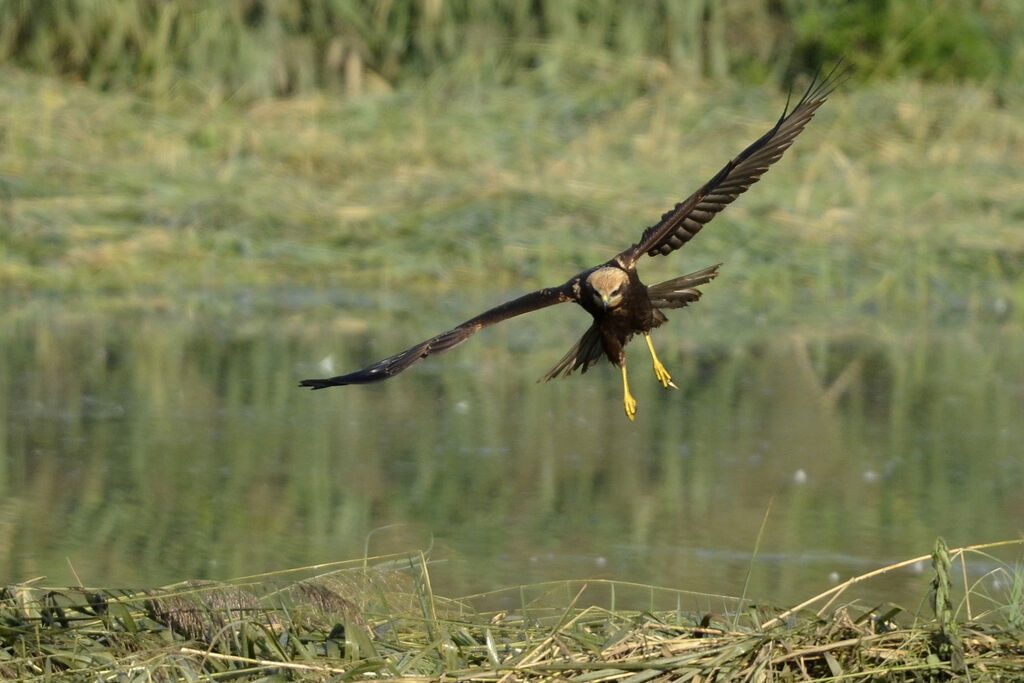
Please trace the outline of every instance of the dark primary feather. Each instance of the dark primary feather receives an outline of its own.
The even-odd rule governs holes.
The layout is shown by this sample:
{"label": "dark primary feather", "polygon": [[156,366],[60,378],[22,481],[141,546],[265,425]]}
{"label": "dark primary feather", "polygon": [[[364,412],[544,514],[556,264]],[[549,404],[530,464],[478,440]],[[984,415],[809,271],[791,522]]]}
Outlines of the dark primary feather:
{"label": "dark primary feather", "polygon": [[788,112],[788,106],[774,127],[745,149],[691,196],[663,215],[659,222],[645,230],[639,242],[620,254],[616,259],[625,267],[631,267],[645,252],[651,256],[667,254],[680,247],[695,236],[705,224],[753,184],[782,156],[845,74],[838,63],[827,76],[820,80],[816,77],[793,109]]}
{"label": "dark primary feather", "polygon": [[513,317],[559,303],[572,300],[569,294],[569,285],[538,290],[486,311],[452,329],[414,346],[400,353],[372,364],[360,370],[344,375],[323,379],[308,379],[300,381],[300,386],[315,389],[337,386],[371,383],[387,379],[405,370],[427,356],[439,354],[449,350],[460,344],[482,328]]}

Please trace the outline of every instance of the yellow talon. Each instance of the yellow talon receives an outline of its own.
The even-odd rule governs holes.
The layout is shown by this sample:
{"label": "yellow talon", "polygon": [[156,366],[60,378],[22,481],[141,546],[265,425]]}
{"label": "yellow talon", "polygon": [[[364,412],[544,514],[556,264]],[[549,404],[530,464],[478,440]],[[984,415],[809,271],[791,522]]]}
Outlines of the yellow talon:
{"label": "yellow talon", "polygon": [[629,390],[625,364],[621,365],[624,390],[624,407],[626,415],[630,421],[634,421],[637,410],[637,405],[636,401],[631,394]]}
{"label": "yellow talon", "polygon": [[645,332],[644,335],[653,360],[653,367],[656,378],[661,383],[664,388],[672,387],[673,388],[678,388],[672,381],[671,375],[657,357],[649,333]]}

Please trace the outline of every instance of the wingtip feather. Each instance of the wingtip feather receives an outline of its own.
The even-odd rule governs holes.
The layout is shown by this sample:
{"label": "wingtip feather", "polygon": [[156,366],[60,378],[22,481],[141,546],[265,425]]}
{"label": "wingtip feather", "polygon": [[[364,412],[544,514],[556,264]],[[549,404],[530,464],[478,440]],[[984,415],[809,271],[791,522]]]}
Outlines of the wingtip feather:
{"label": "wingtip feather", "polygon": [[317,390],[327,388],[338,384],[329,379],[305,379],[300,381],[301,382],[297,385],[302,388],[308,388],[312,390]]}

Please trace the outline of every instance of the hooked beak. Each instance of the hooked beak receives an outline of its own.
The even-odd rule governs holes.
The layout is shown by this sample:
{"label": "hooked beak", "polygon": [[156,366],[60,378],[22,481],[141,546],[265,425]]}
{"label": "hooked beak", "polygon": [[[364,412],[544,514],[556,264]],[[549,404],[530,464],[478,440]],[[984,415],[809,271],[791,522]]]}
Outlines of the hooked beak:
{"label": "hooked beak", "polygon": [[607,312],[609,308],[610,302],[610,298],[606,295],[602,295],[601,298],[604,311]]}

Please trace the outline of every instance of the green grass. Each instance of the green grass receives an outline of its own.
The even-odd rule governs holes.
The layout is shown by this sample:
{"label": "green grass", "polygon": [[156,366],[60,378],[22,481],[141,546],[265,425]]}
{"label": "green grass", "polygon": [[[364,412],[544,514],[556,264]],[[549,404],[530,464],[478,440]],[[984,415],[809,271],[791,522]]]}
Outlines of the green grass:
{"label": "green grass", "polygon": [[[0,180],[0,205],[7,228],[0,235],[0,290],[12,311],[49,297],[104,308],[203,310],[243,292],[258,298],[278,287],[321,292],[382,287],[397,292],[421,290],[448,297],[465,288],[482,292],[481,303],[494,303],[511,292],[549,285],[615,253],[771,124],[784,103],[776,91],[705,81],[679,82],[670,71],[613,64],[597,79],[554,90],[544,83],[472,87],[441,74],[423,88],[342,101],[320,94],[241,107],[154,106],[129,94],[105,95],[58,81],[5,70],[0,102],[7,114]],[[1024,194],[1015,179],[1024,144],[1019,92],[1005,105],[984,88],[904,81],[838,90],[783,160],[681,253],[641,263],[645,280],[654,281],[723,260],[722,277],[710,286],[718,301],[783,323],[849,319],[1024,321],[1024,292],[1016,285],[1024,269]]]}
{"label": "green grass", "polygon": [[992,559],[991,551],[1021,546],[1019,540],[948,551],[940,538],[933,556],[933,583],[945,591],[938,611],[895,605],[862,606],[843,593],[853,586],[901,566],[928,559],[916,558],[868,573],[786,611],[731,598],[610,581],[569,581],[527,586],[452,599],[433,594],[425,555],[397,556],[318,566],[219,583],[191,582],[145,591],[12,585],[0,592],[2,658],[0,671],[5,677],[46,676],[50,679],[129,677],[141,671],[160,681],[208,677],[258,681],[267,677],[344,680],[372,678],[426,680],[451,677],[473,681],[560,679],[578,681],[727,679],[840,680],[936,680],[1014,677],[1024,669],[1019,626],[1005,619],[1006,591],[994,578],[1020,577],[1005,564],[969,586],[954,573],[966,557]]}

